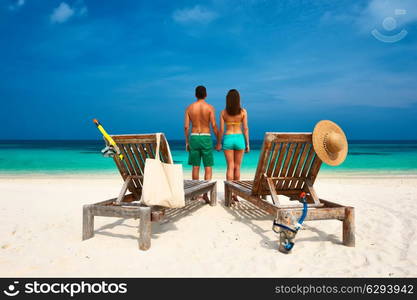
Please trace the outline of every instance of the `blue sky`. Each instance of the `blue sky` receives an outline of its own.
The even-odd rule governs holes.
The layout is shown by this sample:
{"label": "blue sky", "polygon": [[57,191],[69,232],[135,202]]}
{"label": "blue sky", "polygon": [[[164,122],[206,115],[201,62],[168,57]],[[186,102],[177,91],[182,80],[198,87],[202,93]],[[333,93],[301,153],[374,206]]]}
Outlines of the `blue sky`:
{"label": "blue sky", "polygon": [[[208,100],[219,111],[223,108],[227,91],[233,87],[240,91],[243,106],[249,111],[249,124],[252,138],[262,138],[264,131],[311,131],[317,121],[330,118],[342,126],[350,139],[417,139],[417,0],[336,1],[332,0],[299,1],[247,0],[177,1],[45,0],[0,0],[0,115],[3,129],[0,133],[0,139],[95,139],[101,137],[90,120],[97,117],[110,133],[139,133],[163,131],[172,139],[183,138],[183,111],[194,98],[194,86],[202,84],[208,88]],[[404,29],[408,33],[403,39],[394,43],[381,42],[371,34],[373,29],[392,37]]]}

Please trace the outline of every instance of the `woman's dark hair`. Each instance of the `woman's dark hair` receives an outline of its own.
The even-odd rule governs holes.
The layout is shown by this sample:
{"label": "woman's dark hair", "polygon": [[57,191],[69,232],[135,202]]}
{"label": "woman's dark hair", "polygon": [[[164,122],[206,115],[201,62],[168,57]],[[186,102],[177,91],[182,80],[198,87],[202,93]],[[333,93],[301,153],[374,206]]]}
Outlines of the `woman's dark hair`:
{"label": "woman's dark hair", "polygon": [[195,95],[197,98],[198,99],[205,99],[207,95],[206,88],[203,86],[197,86],[195,90]]}
{"label": "woman's dark hair", "polygon": [[232,116],[240,114],[242,109],[240,105],[240,97],[239,92],[235,89],[230,89],[226,97],[226,110],[228,114]]}

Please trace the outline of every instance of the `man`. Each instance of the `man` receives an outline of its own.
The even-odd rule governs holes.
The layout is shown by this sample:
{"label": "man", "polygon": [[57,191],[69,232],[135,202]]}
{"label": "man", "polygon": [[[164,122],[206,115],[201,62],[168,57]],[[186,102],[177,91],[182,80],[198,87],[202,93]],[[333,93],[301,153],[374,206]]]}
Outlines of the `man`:
{"label": "man", "polygon": [[[206,88],[203,86],[198,86],[195,90],[195,94],[197,101],[188,106],[185,112],[185,116],[184,129],[185,133],[186,149],[189,153],[188,165],[192,165],[192,180],[198,180],[201,161],[202,159],[205,170],[204,180],[212,180],[212,167],[214,163],[213,158],[213,145],[210,128],[211,126],[217,140],[218,138],[218,130],[216,124],[215,111],[214,107],[206,102],[205,100],[207,96]],[[208,197],[206,193],[203,197],[207,203]],[[191,135],[189,132],[191,122]]]}

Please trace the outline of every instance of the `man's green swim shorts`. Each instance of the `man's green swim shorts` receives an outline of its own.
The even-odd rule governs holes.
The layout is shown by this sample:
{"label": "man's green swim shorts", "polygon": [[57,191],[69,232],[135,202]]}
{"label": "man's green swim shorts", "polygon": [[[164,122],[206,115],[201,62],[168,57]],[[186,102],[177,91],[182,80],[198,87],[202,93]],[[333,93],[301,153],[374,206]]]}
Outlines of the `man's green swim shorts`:
{"label": "man's green swim shorts", "polygon": [[204,167],[209,167],[214,165],[213,152],[213,142],[210,134],[191,134],[189,141],[189,147],[190,147],[188,164],[194,166],[200,166],[202,158]]}

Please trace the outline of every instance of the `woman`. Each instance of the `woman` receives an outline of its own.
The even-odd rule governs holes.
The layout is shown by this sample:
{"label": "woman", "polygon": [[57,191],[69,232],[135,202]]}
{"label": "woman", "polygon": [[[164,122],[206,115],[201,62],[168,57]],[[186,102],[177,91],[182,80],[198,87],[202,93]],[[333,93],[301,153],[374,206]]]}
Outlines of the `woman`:
{"label": "woman", "polygon": [[[226,109],[221,112],[220,117],[220,129],[218,143],[216,148],[219,152],[222,147],[220,143],[224,134],[223,148],[227,164],[227,171],[226,176],[227,180],[240,180],[240,169],[244,152],[250,152],[249,141],[249,134],[247,117],[247,113],[245,109],[241,108],[240,103],[240,97],[239,92],[235,89],[231,89],[226,96]],[[224,129],[226,123],[226,129],[224,132]]]}

